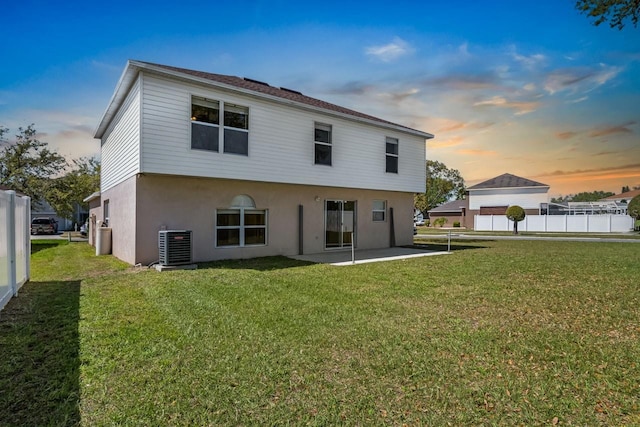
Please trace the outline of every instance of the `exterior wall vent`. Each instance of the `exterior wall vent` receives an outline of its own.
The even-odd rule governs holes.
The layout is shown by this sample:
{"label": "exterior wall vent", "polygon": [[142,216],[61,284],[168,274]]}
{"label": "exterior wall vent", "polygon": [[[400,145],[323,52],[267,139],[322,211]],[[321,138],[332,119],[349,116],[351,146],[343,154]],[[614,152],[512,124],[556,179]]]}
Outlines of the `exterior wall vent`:
{"label": "exterior wall vent", "polygon": [[158,236],[159,258],[159,264],[162,266],[170,266],[188,264],[192,263],[192,230],[160,230]]}

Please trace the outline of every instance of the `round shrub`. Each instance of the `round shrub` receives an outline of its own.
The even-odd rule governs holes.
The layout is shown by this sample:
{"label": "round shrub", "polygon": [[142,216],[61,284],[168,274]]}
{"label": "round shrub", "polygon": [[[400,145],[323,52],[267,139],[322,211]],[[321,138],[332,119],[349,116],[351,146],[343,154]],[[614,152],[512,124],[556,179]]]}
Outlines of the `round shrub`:
{"label": "round shrub", "polygon": [[523,208],[517,205],[512,205],[506,210],[506,215],[508,219],[514,222],[514,234],[518,234],[517,223],[525,219],[526,214]]}

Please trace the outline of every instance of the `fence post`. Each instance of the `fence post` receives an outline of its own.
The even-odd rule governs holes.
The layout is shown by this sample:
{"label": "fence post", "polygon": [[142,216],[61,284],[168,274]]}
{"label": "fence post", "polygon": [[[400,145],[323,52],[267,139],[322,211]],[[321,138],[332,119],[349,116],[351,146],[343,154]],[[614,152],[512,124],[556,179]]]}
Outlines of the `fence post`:
{"label": "fence post", "polygon": [[7,214],[8,221],[7,222],[7,247],[9,263],[9,285],[14,296],[17,296],[16,260],[15,223],[15,191],[11,190],[6,192],[9,197],[9,206]]}
{"label": "fence post", "polygon": [[24,229],[25,235],[25,259],[26,257],[25,270],[26,282],[30,281],[30,269],[31,247],[31,198],[25,197],[26,208],[25,209],[25,225]]}

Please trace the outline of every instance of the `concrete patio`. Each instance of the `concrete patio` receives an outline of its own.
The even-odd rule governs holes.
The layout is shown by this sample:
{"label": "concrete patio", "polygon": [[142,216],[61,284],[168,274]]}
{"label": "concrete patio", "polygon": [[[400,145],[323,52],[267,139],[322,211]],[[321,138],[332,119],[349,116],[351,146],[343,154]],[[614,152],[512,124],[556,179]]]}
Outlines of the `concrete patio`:
{"label": "concrete patio", "polygon": [[428,256],[449,254],[449,252],[428,250],[410,247],[395,247],[391,248],[364,250],[355,249],[355,262],[352,262],[352,252],[349,250],[331,251],[327,251],[323,253],[315,254],[291,256],[292,259],[317,263],[323,263],[338,266],[397,260]]}

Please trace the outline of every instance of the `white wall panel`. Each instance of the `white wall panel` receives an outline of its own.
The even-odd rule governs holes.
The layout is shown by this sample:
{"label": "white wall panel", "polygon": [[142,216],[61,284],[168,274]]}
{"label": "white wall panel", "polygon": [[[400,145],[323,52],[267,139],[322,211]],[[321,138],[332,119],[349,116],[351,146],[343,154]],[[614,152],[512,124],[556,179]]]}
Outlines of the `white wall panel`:
{"label": "white wall panel", "polygon": [[127,97],[102,138],[101,167],[101,191],[103,192],[108,189],[134,175],[140,170],[140,86],[141,82],[139,78],[132,87]]}
{"label": "white wall panel", "polygon": [[[143,73],[142,98],[142,151],[141,172],[286,183],[412,192],[423,192],[425,183],[425,139],[418,136],[280,104],[258,98],[181,82]],[[249,107],[249,155],[245,156],[190,149],[190,123],[191,95],[208,98]],[[314,165],[314,122],[332,124],[333,166]],[[399,139],[399,174],[385,173],[385,140],[387,136]]]}
{"label": "white wall panel", "polygon": [[469,196],[469,210],[478,210],[483,206],[505,206],[518,205],[525,209],[539,209],[541,203],[548,203],[547,188],[534,188],[502,189],[480,190],[471,190]]}

